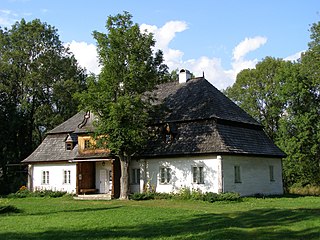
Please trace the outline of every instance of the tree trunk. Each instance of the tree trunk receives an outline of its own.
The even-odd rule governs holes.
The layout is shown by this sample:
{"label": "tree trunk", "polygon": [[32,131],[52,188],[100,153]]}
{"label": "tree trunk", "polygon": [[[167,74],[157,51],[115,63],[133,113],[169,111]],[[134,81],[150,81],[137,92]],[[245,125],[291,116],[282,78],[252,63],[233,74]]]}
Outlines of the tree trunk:
{"label": "tree trunk", "polygon": [[130,156],[126,156],[124,153],[120,153],[122,154],[119,154],[121,169],[120,189],[120,200],[128,200],[129,198],[129,166],[131,157]]}

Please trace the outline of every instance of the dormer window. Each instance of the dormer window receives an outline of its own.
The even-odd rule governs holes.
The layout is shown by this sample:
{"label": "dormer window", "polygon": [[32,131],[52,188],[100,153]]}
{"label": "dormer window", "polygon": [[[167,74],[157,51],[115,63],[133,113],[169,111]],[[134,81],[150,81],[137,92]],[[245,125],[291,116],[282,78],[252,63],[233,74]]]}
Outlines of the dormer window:
{"label": "dormer window", "polygon": [[163,128],[162,132],[163,136],[163,141],[168,144],[172,143],[174,139],[174,134],[172,130],[172,127],[168,124],[170,123],[166,123]]}
{"label": "dormer window", "polygon": [[77,136],[73,134],[68,134],[68,135],[65,141],[65,149],[69,151],[73,150],[73,149],[77,142]]}
{"label": "dormer window", "polygon": [[91,149],[92,147],[92,145],[89,139],[85,139],[84,142],[84,149]]}
{"label": "dormer window", "polygon": [[170,134],[166,134],[165,137],[165,143],[170,143],[171,141],[172,136]]}
{"label": "dormer window", "polygon": [[66,142],[66,150],[72,150],[73,148],[73,143],[71,142]]}

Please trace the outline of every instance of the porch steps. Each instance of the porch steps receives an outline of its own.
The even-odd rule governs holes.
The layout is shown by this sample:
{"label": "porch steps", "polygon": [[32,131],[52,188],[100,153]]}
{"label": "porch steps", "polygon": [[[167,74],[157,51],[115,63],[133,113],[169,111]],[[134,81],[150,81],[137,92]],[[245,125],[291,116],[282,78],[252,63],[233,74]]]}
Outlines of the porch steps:
{"label": "porch steps", "polygon": [[78,195],[74,197],[74,199],[79,200],[111,200],[111,194],[89,194],[85,195],[85,194],[83,195]]}

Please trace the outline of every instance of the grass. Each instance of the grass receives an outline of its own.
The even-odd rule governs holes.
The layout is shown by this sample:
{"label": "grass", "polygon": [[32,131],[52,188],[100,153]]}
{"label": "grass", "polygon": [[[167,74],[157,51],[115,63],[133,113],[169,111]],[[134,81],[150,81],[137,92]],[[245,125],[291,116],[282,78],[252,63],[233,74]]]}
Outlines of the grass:
{"label": "grass", "polygon": [[0,199],[0,206],[9,205],[20,211],[8,212],[0,215],[0,239],[121,239],[320,239],[320,197],[293,197],[271,198],[246,198],[241,202],[219,202],[211,203],[199,201],[165,200],[135,201],[79,201],[66,197],[60,198],[35,198],[13,199]]}

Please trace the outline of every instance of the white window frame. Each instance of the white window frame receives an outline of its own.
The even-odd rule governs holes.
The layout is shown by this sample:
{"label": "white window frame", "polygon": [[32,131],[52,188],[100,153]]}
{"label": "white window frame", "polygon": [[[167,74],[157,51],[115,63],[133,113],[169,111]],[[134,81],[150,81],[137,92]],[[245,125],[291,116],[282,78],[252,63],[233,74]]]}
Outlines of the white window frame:
{"label": "white window frame", "polygon": [[160,184],[167,184],[171,183],[172,175],[172,171],[170,167],[160,167],[159,174],[159,180]]}
{"label": "white window frame", "polygon": [[71,170],[63,170],[63,184],[71,184]]}
{"label": "white window frame", "polygon": [[242,183],[241,178],[241,167],[239,165],[235,165],[234,168],[234,182],[237,183]]}
{"label": "white window frame", "polygon": [[41,181],[42,185],[48,185],[50,181],[48,180],[50,179],[49,176],[49,171],[42,171],[42,180]]}
{"label": "white window frame", "polygon": [[132,175],[131,173],[131,184],[134,185],[139,185],[140,183],[140,168],[133,168],[131,171]]}
{"label": "white window frame", "polygon": [[196,165],[192,166],[192,182],[196,184],[204,184],[204,177],[205,179],[204,172],[204,166],[202,165]]}

